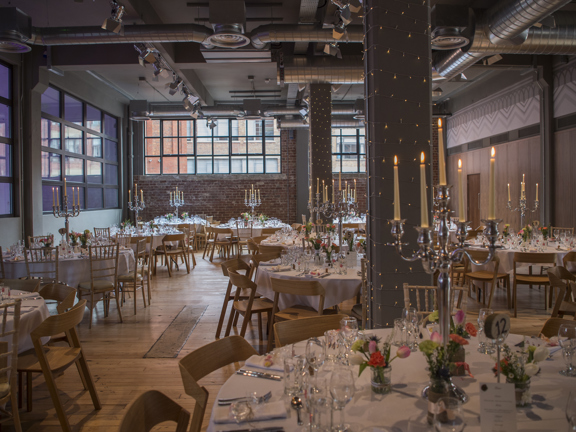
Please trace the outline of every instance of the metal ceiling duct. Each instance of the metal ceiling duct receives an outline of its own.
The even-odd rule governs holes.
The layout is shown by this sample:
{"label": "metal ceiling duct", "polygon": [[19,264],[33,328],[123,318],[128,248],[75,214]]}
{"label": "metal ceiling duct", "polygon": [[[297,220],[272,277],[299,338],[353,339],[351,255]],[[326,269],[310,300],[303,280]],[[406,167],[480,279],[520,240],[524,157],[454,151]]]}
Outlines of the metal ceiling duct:
{"label": "metal ceiling duct", "polygon": [[320,83],[343,84],[362,84],[364,81],[364,71],[362,57],[351,57],[353,56],[342,59],[338,59],[334,57],[318,57],[311,59],[306,57],[298,58],[293,58],[292,63],[287,63],[282,66],[279,65],[277,75],[277,82],[281,85],[293,83]]}
{"label": "metal ceiling duct", "polygon": [[323,29],[315,27],[311,25],[264,25],[253,30],[251,38],[252,44],[256,49],[264,49],[269,43],[288,42],[312,42],[335,43],[339,42],[362,43],[364,35],[363,32],[363,26],[350,26],[346,27],[346,34],[340,39],[334,38],[332,29]]}
{"label": "metal ceiling duct", "polygon": [[205,117],[244,117],[244,110],[242,106],[238,105],[216,105],[218,106],[207,107],[209,106],[199,108],[199,112]]}
{"label": "metal ceiling duct", "polygon": [[299,116],[301,108],[295,107],[279,107],[273,106],[268,108],[263,107],[263,115],[266,117],[270,117],[283,116],[294,115]]}
{"label": "metal ceiling duct", "polygon": [[[344,119],[332,118],[332,127],[351,128],[364,128],[365,124],[363,120]],[[309,124],[300,119],[278,119],[278,129],[289,129],[308,128]]]}
{"label": "metal ceiling duct", "polygon": [[244,1],[238,0],[209,0],[209,19],[215,33],[208,37],[206,43],[222,48],[232,48],[232,49],[244,47],[250,43],[250,38],[244,34],[246,26],[246,9]]}
{"label": "metal ceiling duct", "polygon": [[[570,0],[515,0],[507,2],[496,2],[496,5],[489,9],[476,24],[473,41],[468,47],[437,54],[434,63],[434,69],[446,79],[450,79],[464,71],[488,54],[495,53],[505,53],[502,47],[522,43],[522,40],[527,40],[529,33],[539,29],[532,29],[524,35],[520,35],[532,26],[570,2]],[[542,48],[546,43],[545,38],[551,36],[558,29],[545,29],[547,36],[543,32],[539,44]],[[488,51],[488,46],[485,41],[489,41],[499,39],[496,51]],[[563,38],[558,38],[560,43]],[[510,40],[505,39],[510,36]],[[541,52],[546,54],[551,52]]]}
{"label": "metal ceiling duct", "polygon": [[[243,107],[239,105],[218,105],[213,107],[200,107],[199,112],[203,113],[205,116],[216,117],[220,116],[225,117],[236,117],[245,118],[245,113]],[[154,104],[149,107],[149,115],[153,117],[187,117],[191,114],[180,104]],[[295,107],[268,106],[264,105],[261,107],[262,117],[300,116],[300,108]],[[353,115],[359,112],[355,105],[333,105],[332,110],[332,114],[337,115]]]}

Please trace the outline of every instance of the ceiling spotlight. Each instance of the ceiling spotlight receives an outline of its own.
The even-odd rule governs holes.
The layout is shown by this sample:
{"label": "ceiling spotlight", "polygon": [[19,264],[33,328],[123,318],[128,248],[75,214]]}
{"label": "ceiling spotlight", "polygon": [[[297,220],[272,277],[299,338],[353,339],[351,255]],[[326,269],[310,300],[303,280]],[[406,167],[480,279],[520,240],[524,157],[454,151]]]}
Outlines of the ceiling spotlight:
{"label": "ceiling spotlight", "polygon": [[139,62],[141,66],[145,67],[147,63],[155,63],[156,59],[155,52],[144,45],[142,44],[135,44],[134,47],[137,52],[138,52],[139,56]]}
{"label": "ceiling spotlight", "polygon": [[339,40],[344,36],[346,30],[345,29],[345,25],[343,21],[341,21],[333,27],[333,38]]}
{"label": "ceiling spotlight", "polygon": [[110,4],[112,8],[111,14],[111,18],[106,19],[100,28],[122,35],[124,34],[122,23],[122,17],[125,12],[124,6],[119,5],[115,0],[111,0]]}
{"label": "ceiling spotlight", "polygon": [[195,96],[191,94],[187,94],[185,98],[183,100],[183,105],[186,110],[190,112],[193,112],[197,110],[197,102],[199,101],[199,97]]}
{"label": "ceiling spotlight", "polygon": [[308,114],[308,109],[306,108],[301,108],[300,107],[299,112],[302,117],[306,117]]}
{"label": "ceiling spotlight", "polygon": [[347,7],[340,10],[339,13],[340,18],[345,25],[348,25],[352,23],[352,15],[350,9]]}
{"label": "ceiling spotlight", "polygon": [[178,92],[179,92],[183,85],[183,83],[176,75],[173,82],[169,84],[169,93],[170,95],[174,95]]}
{"label": "ceiling spotlight", "polygon": [[212,130],[217,127],[217,122],[213,119],[212,118],[208,118],[207,121],[206,126],[210,128],[210,130]]}
{"label": "ceiling spotlight", "polygon": [[340,84],[333,84],[331,87],[333,92],[338,92],[338,90],[343,86]]}
{"label": "ceiling spotlight", "polygon": [[440,88],[436,88],[438,89],[432,90],[432,96],[434,97],[438,97],[442,96],[443,90]]}
{"label": "ceiling spotlight", "polygon": [[335,56],[340,59],[342,59],[342,55],[337,43],[334,43],[330,44],[326,44],[324,48],[324,53],[334,56]]}
{"label": "ceiling spotlight", "polygon": [[350,0],[349,2],[349,6],[350,10],[354,13],[359,13],[362,7],[362,2],[361,4],[360,0]]}
{"label": "ceiling spotlight", "polygon": [[503,58],[500,54],[496,54],[496,55],[490,57],[486,59],[486,63],[487,65],[491,65],[503,59]]}
{"label": "ceiling spotlight", "polygon": [[154,64],[153,62],[154,71],[153,73],[154,77],[156,77],[160,76],[163,78],[168,78],[169,76],[169,72],[161,66],[161,65],[157,60]]}

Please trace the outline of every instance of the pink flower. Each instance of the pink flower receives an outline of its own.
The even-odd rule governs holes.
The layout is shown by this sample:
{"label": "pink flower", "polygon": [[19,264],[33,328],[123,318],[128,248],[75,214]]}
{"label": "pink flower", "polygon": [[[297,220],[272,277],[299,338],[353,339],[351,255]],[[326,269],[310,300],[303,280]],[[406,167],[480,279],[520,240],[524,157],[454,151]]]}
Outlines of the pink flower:
{"label": "pink flower", "polygon": [[372,354],[377,351],[377,342],[375,340],[371,340],[369,343],[369,353]]}
{"label": "pink flower", "polygon": [[442,338],[439,333],[440,332],[435,331],[431,334],[430,339],[433,342],[440,343],[442,342]]}
{"label": "pink flower", "polygon": [[460,325],[464,323],[465,319],[465,312],[462,310],[458,310],[454,318],[454,322],[456,325]]}
{"label": "pink flower", "polygon": [[469,343],[467,340],[460,336],[456,334],[450,334],[450,339],[460,345],[468,345]]}
{"label": "pink flower", "polygon": [[409,349],[408,346],[405,345],[398,348],[396,356],[399,358],[403,359],[409,357],[411,353],[410,347]]}

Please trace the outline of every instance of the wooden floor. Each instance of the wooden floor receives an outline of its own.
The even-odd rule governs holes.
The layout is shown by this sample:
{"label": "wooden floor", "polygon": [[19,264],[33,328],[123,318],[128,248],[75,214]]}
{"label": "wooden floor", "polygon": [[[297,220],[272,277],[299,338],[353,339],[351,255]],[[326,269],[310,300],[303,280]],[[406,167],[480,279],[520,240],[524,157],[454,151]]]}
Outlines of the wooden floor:
{"label": "wooden floor", "polygon": [[[103,318],[101,304],[95,314],[92,330],[88,329],[88,311],[79,330],[102,406],[100,411],[94,410],[88,393],[83,390],[76,368],[70,368],[56,380],[67,413],[74,430],[87,432],[116,430],[128,404],[138,395],[149,389],[159,390],[176,400],[187,409],[193,411],[194,401],[184,393],[177,363],[178,359],[144,359],[144,355],[178,314],[184,305],[208,305],[204,315],[190,336],[178,357],[182,357],[193,350],[214,340],[215,332],[222,304],[222,298],[227,282],[221,272],[218,258],[212,264],[197,255],[197,267],[188,275],[184,269],[175,272],[170,279],[165,269],[159,269],[153,283],[152,305],[143,309],[141,296],[137,296],[138,312],[134,317],[132,299],[128,299],[123,309],[124,323],[120,324],[113,304],[108,318]],[[34,406],[32,412],[21,411],[23,431],[61,431],[60,426],[43,378],[39,376],[34,379]],[[519,294],[519,308],[523,310],[518,319],[512,319],[512,332],[529,335],[537,334],[549,313],[544,310],[544,289],[521,287]],[[219,387],[234,371],[230,367],[212,374],[201,382],[210,392],[211,398],[208,416]],[[248,328],[247,338],[259,350],[263,345],[258,342],[257,326]],[[505,296],[499,292],[494,301],[496,310],[505,310]],[[475,321],[474,312],[479,309],[474,300],[468,299],[469,320]],[[4,424],[3,431],[13,430],[10,424]],[[344,311],[352,306],[349,302],[341,306]],[[529,305],[537,305],[537,309],[530,309]]]}

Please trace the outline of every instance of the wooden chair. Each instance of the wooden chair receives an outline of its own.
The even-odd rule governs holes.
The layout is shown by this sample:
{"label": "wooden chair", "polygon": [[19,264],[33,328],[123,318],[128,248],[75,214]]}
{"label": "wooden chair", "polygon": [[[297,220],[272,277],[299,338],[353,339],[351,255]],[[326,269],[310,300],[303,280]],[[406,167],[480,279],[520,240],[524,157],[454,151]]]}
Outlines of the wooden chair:
{"label": "wooden chair", "polygon": [[60,314],[65,312],[73,307],[77,291],[76,289],[67,285],[62,283],[46,286],[39,290],[39,294],[46,300],[53,300],[57,302],[56,310]]}
{"label": "wooden chair", "polygon": [[84,295],[90,295],[90,305],[89,330],[92,324],[93,309],[96,307],[95,296],[103,295],[103,300],[105,316],[108,317],[109,307],[109,296],[111,292],[114,292],[120,322],[123,322],[119,296],[119,292],[117,280],[117,275],[119,251],[119,245],[94,246],[89,246],[90,272],[90,280],[79,283],[77,295],[80,301]]}
{"label": "wooden chair", "polygon": [[260,263],[272,261],[281,258],[281,252],[268,252],[266,253],[262,253],[251,255],[247,258],[250,263],[250,270],[248,276],[251,280],[255,281],[257,271],[259,267]]}
{"label": "wooden chair", "polygon": [[[162,245],[157,247],[154,253],[154,275],[156,272],[158,256],[163,256],[168,270],[169,276],[170,278],[172,275],[172,263],[177,262],[177,258],[181,257],[186,266],[188,275],[190,272],[190,268],[187,255],[187,248],[185,243],[186,239],[186,233],[181,233],[179,234],[171,234],[165,235],[162,239]],[[177,243],[175,247],[168,243],[176,242]],[[176,261],[172,260],[176,257]]]}
{"label": "wooden chair", "polygon": [[[569,251],[563,258],[563,266],[568,269],[568,265],[572,263],[575,263],[576,265],[576,252],[574,251]],[[574,270],[570,271],[574,274],[576,271]],[[571,267],[574,268],[574,267],[575,266]]]}
{"label": "wooden chair", "polygon": [[190,427],[190,432],[200,432],[208,403],[209,393],[205,387],[198,384],[198,381],[207,375],[229,364],[244,361],[254,355],[258,354],[254,349],[246,340],[239,336],[232,336],[217,340],[197,349],[184,357],[179,362],[179,367],[183,382],[184,387],[186,394],[194,398],[195,402],[194,410]]}
{"label": "wooden chair", "polygon": [[41,285],[59,282],[59,256],[58,247],[53,248],[25,248],[24,255],[26,264],[27,278],[30,279],[39,279]]}
{"label": "wooden chair", "polygon": [[344,230],[351,230],[355,232],[356,233],[358,233],[360,228],[360,223],[343,223],[342,225]]}
{"label": "wooden chair", "polygon": [[145,261],[146,247],[146,240],[142,240],[138,241],[134,266],[134,270],[127,274],[117,276],[117,281],[122,294],[122,303],[125,303],[125,294],[132,292],[134,295],[134,316],[137,312],[137,308],[136,293],[139,288],[141,289],[144,307],[146,309],[146,299],[144,283],[144,279],[142,273],[142,267]]}
{"label": "wooden chair", "polygon": [[540,334],[548,338],[555,337],[553,336],[558,336],[559,327],[564,324],[568,324],[575,325],[576,321],[572,320],[568,320],[559,318],[549,318],[545,323],[543,327],[540,332]]}
{"label": "wooden chair", "polygon": [[252,238],[251,238],[247,240],[247,248],[248,254],[252,255],[260,253],[259,252],[259,246],[258,244],[254,242]]}
{"label": "wooden chair", "polygon": [[275,246],[269,245],[259,244],[259,253],[263,254],[274,253],[280,253],[285,249],[281,246]]}
{"label": "wooden chair", "polygon": [[215,250],[218,247],[227,259],[230,259],[230,253],[233,246],[238,244],[234,236],[233,230],[229,228],[224,228],[210,227],[208,230],[208,237],[206,246],[203,257],[204,258],[206,254],[210,255],[209,261],[212,262]]}
{"label": "wooden chair", "polygon": [[[21,307],[21,299],[16,299],[12,301],[0,304],[0,313],[2,321],[0,330],[0,413],[3,417],[0,422],[13,421],[14,429],[18,432],[22,432],[18,408],[17,389],[18,344],[19,338]],[[6,409],[6,404],[11,401],[11,412]],[[10,324],[7,320],[9,314],[14,318]]]}
{"label": "wooden chair", "polygon": [[281,321],[274,324],[274,332],[276,347],[280,347],[288,345],[314,337],[319,337],[323,336],[325,331],[340,328],[340,320],[347,316],[346,314],[333,314],[304,318],[296,320]]}
{"label": "wooden chair", "polygon": [[143,278],[144,285],[147,289],[148,305],[152,304],[151,303],[151,292],[152,264],[151,255],[154,252],[149,249],[151,248],[152,236],[148,235],[149,236],[135,236],[131,237],[131,244],[136,245],[136,250],[138,242],[145,240],[146,242],[146,248],[144,254],[140,256],[143,257],[143,262],[140,267],[140,273]]}
{"label": "wooden chair", "polygon": [[251,241],[258,245],[260,245],[261,242],[269,236],[255,236],[257,237],[252,237]]}
{"label": "wooden chair", "polygon": [[[248,323],[250,322],[253,314],[257,314],[258,318],[259,339],[263,341],[262,313],[267,313],[268,322],[270,322],[273,303],[269,300],[264,298],[256,298],[257,285],[250,280],[248,276],[242,275],[229,267],[228,272],[231,285],[236,287],[236,291],[231,312],[226,329],[225,336],[229,336],[231,331],[235,312],[243,316],[243,320],[241,329],[240,336],[244,337],[246,332]],[[241,300],[240,297],[242,290],[249,291],[249,296],[247,300]]]}
{"label": "wooden chair", "polygon": [[[510,275],[507,273],[499,273],[500,259],[495,255],[492,260],[494,266],[494,270],[484,270],[472,271],[471,268],[473,264],[469,259],[466,259],[466,267],[464,273],[464,284],[468,286],[469,292],[471,293],[475,282],[482,282],[482,303],[486,306],[486,283],[491,283],[490,292],[487,307],[491,308],[494,292],[499,280],[502,280],[507,291],[507,305],[509,310],[511,306],[510,295]],[[476,261],[485,261],[489,255],[489,251],[468,250],[470,257]],[[477,295],[477,301],[480,301],[480,294],[478,286],[476,289]]]}
{"label": "wooden chair", "polygon": [[[248,245],[249,241],[252,239],[253,227],[253,222],[251,221],[248,222],[248,228],[239,228],[239,223],[240,222],[236,221],[236,230],[238,235],[237,236],[238,246],[237,244],[238,250],[238,256],[241,255],[243,249],[245,246],[249,254],[250,253],[250,249]],[[249,229],[249,235],[243,238],[244,237],[240,235],[240,229]]]}
{"label": "wooden chair", "polygon": [[573,286],[576,281],[576,277],[563,266],[556,266],[547,271],[551,289],[558,288],[558,293],[554,307],[551,316],[553,318],[558,317],[563,318],[565,314],[574,316],[576,320],[576,303],[574,299],[574,293]]}
{"label": "wooden chair", "polygon": [[[273,326],[275,322],[290,320],[294,320],[322,315],[326,312],[334,314],[338,313],[336,309],[324,310],[325,288],[316,280],[299,280],[281,279],[272,277],[271,280],[274,297],[272,315],[269,321],[269,334],[267,351],[272,350],[273,332]],[[285,309],[279,310],[278,306],[279,300],[281,294],[299,296],[318,297],[318,309],[309,306],[295,305]]]}
{"label": "wooden chair", "polygon": [[[438,309],[437,292],[437,286],[428,286],[410,285],[407,283],[403,283],[404,299],[404,308],[415,307],[418,314],[424,319],[433,311]],[[451,310],[450,312],[453,316],[455,307],[465,310],[468,290],[468,287],[461,287],[453,286],[451,290],[450,302]],[[456,294],[458,294],[458,300],[456,300]]]}
{"label": "wooden chair", "polygon": [[[89,392],[95,409],[100,411],[101,405],[79,338],[76,327],[83,319],[86,304],[86,300],[82,300],[68,312],[48,317],[31,333],[31,338],[34,345],[34,351],[25,353],[18,357],[18,374],[26,373],[27,379],[27,397],[31,400],[32,386],[32,373],[39,373],[43,374],[63,431],[70,432],[71,428],[61,402],[59,392],[55,380],[55,374],[59,374],[72,365],[78,363],[81,374],[82,380],[86,385]],[[62,333],[67,333],[71,345],[64,347],[43,345],[41,339]]]}
{"label": "wooden chair", "polygon": [[192,268],[196,267],[197,264],[195,259],[196,241],[195,237],[196,235],[196,230],[193,224],[179,224],[178,229],[182,231],[186,235],[185,242],[186,249],[188,257],[188,259],[192,258]]}
{"label": "wooden chair", "polygon": [[[556,254],[552,253],[537,253],[515,252],[513,260],[513,293],[514,317],[517,317],[517,284],[531,285],[545,285],[545,309],[547,309],[547,303],[546,294],[550,283],[547,275],[532,275],[532,265],[544,265],[552,267],[556,265]],[[530,264],[530,274],[517,273],[517,264]],[[550,305],[552,301],[552,291],[550,297]]]}
{"label": "wooden chair", "polygon": [[[221,264],[222,271],[224,276],[229,278],[229,268],[237,272],[240,270],[245,272],[245,275],[249,275],[251,267],[244,260],[237,258],[226,261]],[[229,302],[234,300],[235,294],[232,293],[232,282],[229,280],[219,320],[217,327],[215,339],[219,339],[220,335]],[[250,296],[239,296],[239,300],[248,300]],[[231,315],[235,313],[232,307]]]}
{"label": "wooden chair", "polygon": [[296,231],[301,232],[303,225],[298,223],[294,223],[290,225],[293,230],[298,230]]}
{"label": "wooden chair", "polygon": [[105,228],[96,228],[95,226],[94,231],[94,238],[101,237],[105,239],[109,239],[111,237],[110,233],[110,229],[109,227]]}
{"label": "wooden chair", "polygon": [[367,289],[367,273],[366,258],[361,258],[361,277],[362,283],[359,291],[356,297],[356,304],[351,307],[350,316],[356,318],[359,323],[362,323],[362,328],[366,328],[367,314],[367,295],[366,297]]}
{"label": "wooden chair", "polygon": [[278,227],[274,228],[262,228],[261,232],[261,236],[263,236],[267,237],[274,234],[278,231],[282,229],[281,227]]}
{"label": "wooden chair", "polygon": [[176,427],[175,432],[187,432],[190,421],[190,413],[180,405],[164,394],[155,390],[149,390],[142,394],[129,405],[118,430],[120,432],[148,432],[157,425],[164,422],[176,422]]}
{"label": "wooden chair", "polygon": [[115,239],[116,243],[117,243],[121,246],[126,248],[130,247],[132,236],[129,234],[122,234],[118,233],[120,234],[116,234]]}
{"label": "wooden chair", "polygon": [[0,279],[0,283],[1,282],[13,289],[29,292],[36,292],[40,289],[41,281],[40,279]]}

